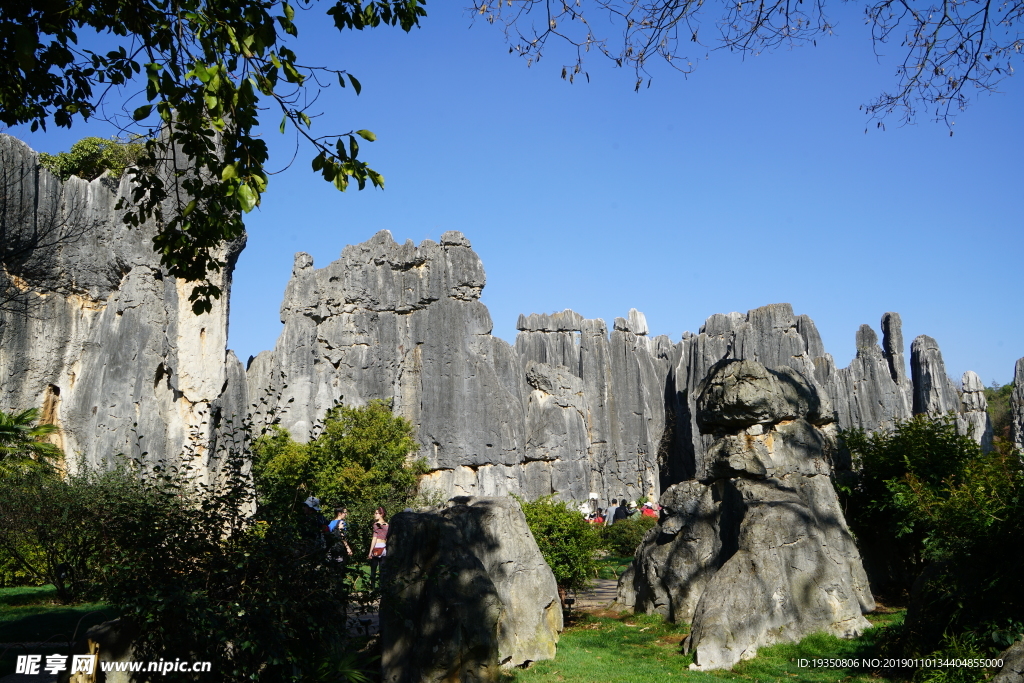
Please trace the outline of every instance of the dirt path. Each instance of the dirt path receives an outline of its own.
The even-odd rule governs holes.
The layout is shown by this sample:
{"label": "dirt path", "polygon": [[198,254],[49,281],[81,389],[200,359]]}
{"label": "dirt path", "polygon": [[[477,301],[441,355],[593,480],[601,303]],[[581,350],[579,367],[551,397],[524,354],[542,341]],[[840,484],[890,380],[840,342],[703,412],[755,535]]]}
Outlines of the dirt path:
{"label": "dirt path", "polygon": [[578,592],[575,597],[577,602],[573,605],[573,609],[586,611],[606,609],[615,601],[617,593],[617,581],[613,580],[597,579],[590,590]]}

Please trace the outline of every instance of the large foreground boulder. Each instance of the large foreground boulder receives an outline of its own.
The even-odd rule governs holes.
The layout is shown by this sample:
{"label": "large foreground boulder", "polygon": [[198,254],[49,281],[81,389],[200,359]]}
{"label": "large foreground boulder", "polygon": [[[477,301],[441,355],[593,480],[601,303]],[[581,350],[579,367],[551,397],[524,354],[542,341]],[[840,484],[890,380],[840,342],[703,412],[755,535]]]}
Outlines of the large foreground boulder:
{"label": "large foreground boulder", "polygon": [[391,519],[388,556],[384,563],[384,595],[381,606],[382,668],[385,683],[421,683],[447,681],[485,682],[498,680],[500,668],[553,658],[563,619],[554,575],[544,560],[516,500],[509,498],[458,497],[446,508],[437,512],[402,512]]}
{"label": "large foreground boulder", "polygon": [[791,368],[769,369],[754,361],[725,360],[715,366],[700,386],[697,402],[700,431],[712,436],[705,478],[680,483],[667,490],[661,501],[667,512],[660,525],[648,533],[631,568],[620,582],[619,602],[634,603],[636,611],[660,613],[673,620],[693,623],[685,647],[694,653],[696,669],[726,668],[755,655],[759,648],[779,642],[794,641],[819,630],[851,638],[870,625],[861,615],[875,608],[865,573],[831,483],[828,455],[834,443],[831,406],[812,381]]}

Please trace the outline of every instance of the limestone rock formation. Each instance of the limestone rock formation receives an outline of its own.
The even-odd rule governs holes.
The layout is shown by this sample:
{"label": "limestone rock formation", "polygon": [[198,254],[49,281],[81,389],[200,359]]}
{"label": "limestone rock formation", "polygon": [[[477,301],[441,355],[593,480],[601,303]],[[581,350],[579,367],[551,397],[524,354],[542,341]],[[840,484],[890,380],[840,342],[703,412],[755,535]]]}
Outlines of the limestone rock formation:
{"label": "limestone rock formation", "polygon": [[[35,153],[16,139],[0,135],[0,257],[0,409],[9,411],[42,406],[44,419],[60,426],[59,442],[74,467],[78,453],[90,464],[99,464],[116,455],[143,456],[147,461],[174,460],[185,451],[193,451],[206,466],[216,450],[218,426],[232,416],[245,415],[245,400],[241,366],[227,348],[227,296],[215,302],[211,313],[195,316],[188,301],[190,286],[166,275],[152,249],[153,224],[131,229],[122,222],[116,203],[131,190],[127,176],[117,183],[104,176],[89,183],[74,176],[64,183],[40,166]],[[220,255],[228,264],[216,284],[229,292],[231,271],[242,244],[237,242]]]}
{"label": "limestone rock formation", "polygon": [[582,500],[591,489],[635,496],[657,494],[659,475],[658,453],[665,430],[664,388],[674,349],[666,337],[649,339],[643,314],[633,310],[609,336],[603,320],[586,320],[569,310],[560,314],[522,316],[515,349],[492,335],[490,315],[479,299],[485,280],[481,263],[462,233],[446,232],[440,242],[398,245],[385,230],[364,244],[347,247],[338,261],[316,270],[309,255],[299,253],[280,313],[285,326],[274,351],[258,354],[248,369],[249,392],[258,406],[257,425],[276,419],[300,441],[313,437],[326,410],[337,401],[358,405],[375,398],[393,399],[396,412],[412,421],[431,472],[422,484],[449,494],[487,494],[522,493],[532,498],[551,494]]}
{"label": "limestone rock formation", "polygon": [[1015,446],[1020,452],[1024,453],[1024,358],[1020,358],[1015,364],[1014,387],[1011,397],[1011,438]]}
{"label": "limestone rock formation", "polygon": [[1018,641],[998,656],[1004,662],[1003,667],[992,680],[992,683],[1024,683],[1024,641]]}
{"label": "limestone rock formation", "polygon": [[387,586],[381,608],[382,665],[384,682],[391,683],[447,681],[497,681],[500,666],[519,666],[532,661],[553,658],[563,620],[554,576],[542,557],[518,503],[509,498],[453,498],[452,505],[438,512],[401,512],[392,518],[389,539],[389,555],[383,578]]}
{"label": "limestone rock formation", "polygon": [[661,613],[676,621],[691,621],[693,626],[686,647],[695,654],[695,669],[725,668],[754,655],[758,648],[778,642],[793,641],[821,629],[848,638],[869,625],[861,614],[874,608],[867,578],[829,478],[834,429],[829,402],[810,379],[791,367],[768,368],[752,360],[724,360],[716,364],[698,388],[697,409],[701,431],[713,437],[702,479],[682,482],[667,490],[661,501],[668,514],[659,526],[649,532],[630,571],[620,580],[620,602],[628,603],[633,592],[636,611]]}
{"label": "limestone rock formation", "polygon": [[960,401],[956,388],[948,378],[940,350],[936,341],[928,336],[922,335],[914,339],[911,347],[913,379],[913,407],[915,415],[922,413],[934,416],[938,416],[960,409]]}
{"label": "limestone rock formation", "polygon": [[[588,491],[612,492],[607,497],[657,495],[660,472],[659,462],[666,428],[664,398],[674,350],[667,337],[647,338],[648,328],[643,314],[633,309],[626,318],[617,318],[610,338],[603,320],[588,320],[569,310],[551,315],[520,316],[515,350],[525,364],[544,364],[576,379],[581,387],[573,406],[579,415],[575,442],[585,444],[585,450],[561,449],[558,458],[563,464],[585,456],[589,476],[572,489],[574,499],[585,499]],[[534,421],[529,425],[530,443],[546,442],[558,437],[557,431],[549,436],[549,426]],[[528,400],[528,411],[535,414],[546,399],[536,388]],[[537,458],[536,450],[528,448],[527,458]]]}
{"label": "limestone rock formation", "polygon": [[993,429],[990,417],[987,411],[987,402],[984,391],[984,386],[977,374],[971,370],[963,373],[962,384],[961,404],[959,414],[960,431],[971,437],[986,451],[992,450]]}

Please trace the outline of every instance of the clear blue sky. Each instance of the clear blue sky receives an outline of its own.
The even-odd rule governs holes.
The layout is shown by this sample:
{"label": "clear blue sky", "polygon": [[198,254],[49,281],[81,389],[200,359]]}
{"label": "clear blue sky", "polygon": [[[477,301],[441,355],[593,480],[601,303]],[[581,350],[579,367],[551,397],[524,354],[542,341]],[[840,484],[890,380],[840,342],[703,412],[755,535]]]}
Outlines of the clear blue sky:
{"label": "clear blue sky", "polygon": [[[894,83],[894,61],[876,58],[857,7],[839,4],[837,35],[809,46],[746,59],[717,52],[690,77],[656,66],[652,87],[633,92],[634,75],[595,56],[586,64],[592,79],[569,84],[558,77],[569,56],[556,49],[532,68],[509,53],[498,27],[472,21],[455,3],[433,2],[421,28],[407,34],[392,28],[340,36],[326,18],[299,13],[299,61],[347,68],[362,81],[362,96],[335,87],[323,92],[312,131],[321,134],[367,128],[379,135],[360,154],[386,177],[386,190],[339,193],[309,171],[310,149],[301,147],[293,167],[273,176],[262,207],[245,217],[250,239],[236,270],[231,302],[230,345],[242,360],[274,345],[281,328],[277,312],[296,251],[310,252],[319,267],[338,257],[343,247],[388,228],[397,241],[436,239],[446,230],[464,231],[483,261],[489,281],[482,297],[493,317],[495,334],[512,342],[517,314],[570,309],[609,321],[635,307],[646,314],[652,332],[678,340],[685,329],[696,332],[708,315],[786,301],[815,320],[828,350],[842,367],[855,355],[854,334],[861,322],[877,327],[884,311],[901,313],[907,345],[919,333],[937,338],[952,376],[973,368],[985,383],[1012,381],[1014,360],[1024,355],[1020,155],[1024,148],[1024,87],[1018,77],[1003,82],[1003,94],[982,97],[956,119],[956,136],[924,117],[918,125],[877,130],[858,107]],[[108,135],[100,125],[43,134],[12,130],[40,151],[58,152],[85,134]],[[277,133],[278,115],[268,114],[266,130],[275,170],[284,166],[294,150],[294,135]]]}

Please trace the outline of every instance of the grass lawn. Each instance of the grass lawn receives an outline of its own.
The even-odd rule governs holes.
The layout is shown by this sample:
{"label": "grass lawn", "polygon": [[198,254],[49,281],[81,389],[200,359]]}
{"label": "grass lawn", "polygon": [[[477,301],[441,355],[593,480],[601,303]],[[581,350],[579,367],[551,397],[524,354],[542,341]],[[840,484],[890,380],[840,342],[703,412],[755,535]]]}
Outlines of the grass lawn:
{"label": "grass lawn", "polygon": [[[695,672],[688,669],[693,657],[681,654],[681,641],[688,632],[688,626],[668,623],[658,616],[625,614],[617,615],[605,612],[597,615],[584,615],[567,628],[559,641],[557,659],[535,663],[530,669],[511,671],[506,677],[507,683],[661,683],[672,680],[714,683],[729,681],[744,681],[755,683],[805,681],[809,683],[876,683],[887,680],[869,672],[840,669],[812,669],[799,667],[798,659],[856,657],[865,656],[871,651],[877,629],[872,629],[860,638],[848,641],[824,634],[814,634],[795,644],[783,644],[761,649],[755,659],[739,663],[732,671]],[[899,613],[873,617],[873,622],[883,625],[902,617]]]}
{"label": "grass lawn", "polygon": [[116,617],[115,613],[102,603],[94,603],[75,605],[60,605],[56,600],[56,592],[53,586],[25,587],[0,588],[0,643],[49,642],[60,642],[65,643],[82,634],[89,627]]}
{"label": "grass lawn", "polygon": [[633,556],[623,557],[607,556],[600,559],[596,577],[594,578],[617,580],[621,575],[630,565],[634,558]]}

